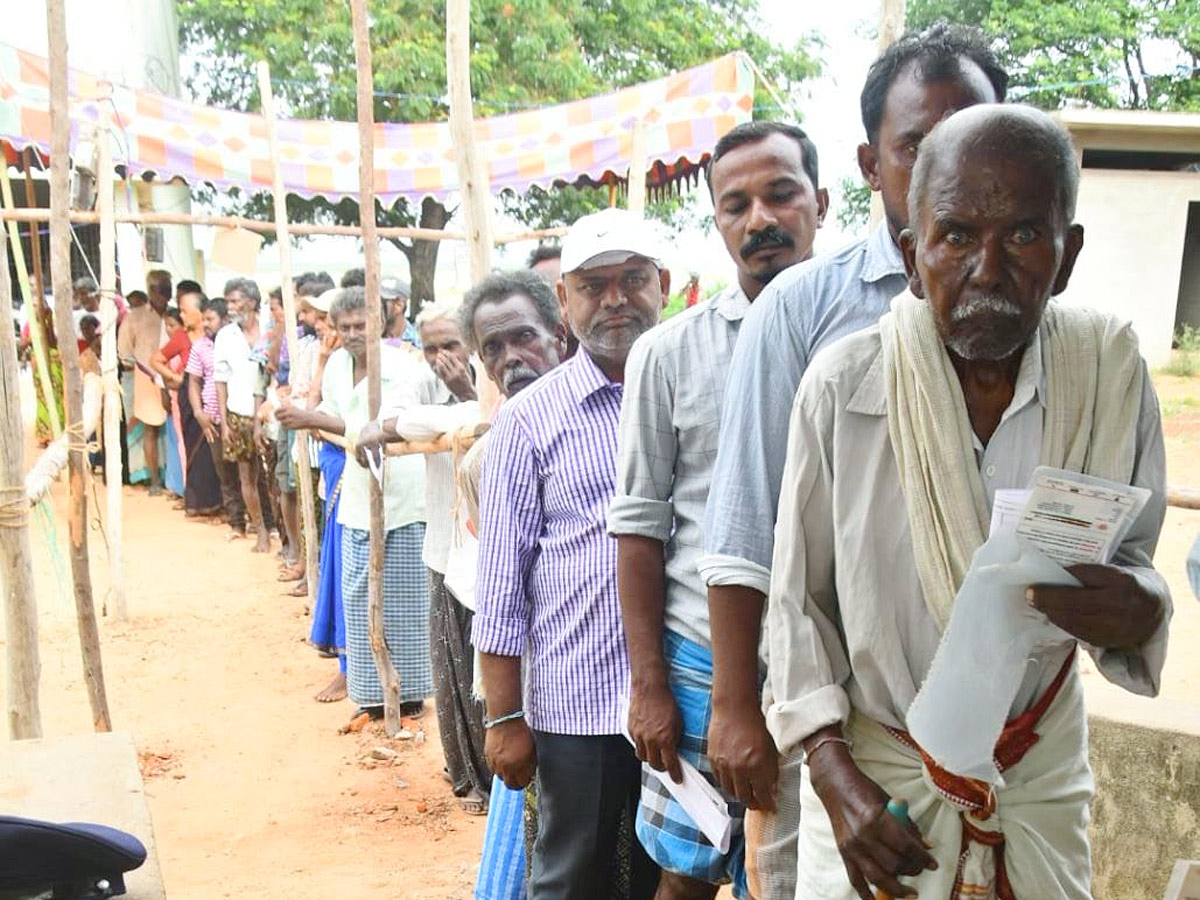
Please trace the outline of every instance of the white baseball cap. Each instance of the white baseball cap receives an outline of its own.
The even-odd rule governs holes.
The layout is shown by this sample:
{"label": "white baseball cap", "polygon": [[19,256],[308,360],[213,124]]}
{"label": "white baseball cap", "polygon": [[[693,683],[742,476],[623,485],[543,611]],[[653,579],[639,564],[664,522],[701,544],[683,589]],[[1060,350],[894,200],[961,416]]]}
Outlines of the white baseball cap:
{"label": "white baseball cap", "polygon": [[327,314],[329,313],[333,303],[341,292],[340,288],[332,288],[323,292],[317,296],[308,296],[301,298],[317,311]]}
{"label": "white baseball cap", "polygon": [[661,254],[658,237],[647,221],[625,209],[611,207],[580,218],[571,227],[562,243],[561,272],[565,274],[576,270],[619,264],[634,256],[645,257],[661,267]]}

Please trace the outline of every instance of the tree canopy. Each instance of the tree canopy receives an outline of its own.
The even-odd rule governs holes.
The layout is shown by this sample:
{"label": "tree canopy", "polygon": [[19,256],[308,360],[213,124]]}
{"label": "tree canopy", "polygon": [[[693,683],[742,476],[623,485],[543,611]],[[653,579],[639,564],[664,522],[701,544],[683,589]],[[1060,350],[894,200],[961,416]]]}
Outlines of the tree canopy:
{"label": "tree canopy", "polygon": [[[471,5],[471,79],[476,115],[486,116],[573,100],[668,74],[740,48],[785,92],[818,71],[809,40],[791,48],[772,42],[755,14],[754,0],[476,0]],[[262,58],[270,62],[274,89],[285,114],[306,119],[355,119],[355,66],[349,5],[321,0],[180,0],[181,44],[196,66],[187,84],[196,100],[235,109],[255,110],[260,106],[253,64]],[[444,0],[374,0],[371,5],[371,36],[376,94],[374,115],[379,122],[437,121],[447,118]],[[601,192],[566,188],[503,198],[505,210],[533,228],[564,224],[607,199]],[[419,205],[402,200],[392,208],[376,210],[380,223],[443,228],[451,212],[429,197]],[[432,298],[437,243],[393,241],[409,257],[415,302]],[[288,198],[290,217],[354,223],[359,219],[356,203]],[[248,207],[268,208],[269,194],[243,200]]]}
{"label": "tree canopy", "polygon": [[1200,4],[1193,0],[975,0],[909,0],[907,26],[920,28],[939,18],[978,25],[993,36],[1012,77],[1012,98],[1051,110],[1065,105],[1173,110],[1200,110]]}

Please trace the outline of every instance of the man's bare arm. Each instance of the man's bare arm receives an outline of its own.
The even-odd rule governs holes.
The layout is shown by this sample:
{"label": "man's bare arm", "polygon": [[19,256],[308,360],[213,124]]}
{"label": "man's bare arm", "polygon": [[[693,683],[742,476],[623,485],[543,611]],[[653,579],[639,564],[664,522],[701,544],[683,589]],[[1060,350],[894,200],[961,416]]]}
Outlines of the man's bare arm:
{"label": "man's bare arm", "polygon": [[708,590],[714,673],[713,684],[713,712],[708,735],[708,752],[715,776],[726,791],[750,808],[774,810],[778,774],[778,753],[767,729],[761,706],[758,653],[765,596],[758,591],[741,585],[711,585]]}
{"label": "man's bare arm", "polygon": [[664,627],[665,573],[664,544],[659,540],[638,535],[618,535],[617,584],[631,668],[631,693],[628,726],[638,757],[660,771],[667,771],[678,784],[683,780],[677,750],[682,731],[682,720],[668,683],[668,669],[663,656],[662,644]]}
{"label": "man's bare arm", "polygon": [[[532,781],[536,768],[536,754],[531,730],[522,716],[488,728],[485,737],[485,755],[489,766],[511,789],[522,789]],[[486,701],[487,720],[494,720],[522,710],[521,659],[517,657],[481,653],[479,657]]]}

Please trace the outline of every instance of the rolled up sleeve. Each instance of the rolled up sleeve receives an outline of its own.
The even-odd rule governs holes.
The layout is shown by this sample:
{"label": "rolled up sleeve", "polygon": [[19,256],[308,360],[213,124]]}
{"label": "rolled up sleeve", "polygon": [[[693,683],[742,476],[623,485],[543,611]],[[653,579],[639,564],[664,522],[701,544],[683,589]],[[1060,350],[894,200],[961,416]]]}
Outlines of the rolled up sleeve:
{"label": "rolled up sleeve", "polygon": [[1137,579],[1141,587],[1162,602],[1163,614],[1158,629],[1144,644],[1131,650],[1088,648],[1098,668],[1107,680],[1133,693],[1146,696],[1155,696],[1159,693],[1167,649],[1169,625],[1173,610],[1172,598],[1165,579],[1153,567],[1153,558],[1166,513],[1166,466],[1159,405],[1152,383],[1143,363],[1143,386],[1134,472],[1132,485],[1150,490],[1151,495],[1117,552],[1113,563]]}
{"label": "rolled up sleeve", "polygon": [[780,752],[786,754],[817,729],[849,719],[850,702],[845,686],[850,674],[850,666],[838,625],[840,618],[835,582],[831,465],[824,435],[832,428],[832,403],[815,388],[808,392],[802,387],[792,413],[786,466],[784,470],[766,620],[767,640],[769,650],[766,722]]}
{"label": "rolled up sleeve", "polygon": [[481,521],[475,619],[472,628],[472,643],[480,652],[509,657],[521,656],[525,650],[531,611],[528,582],[544,523],[540,495],[540,483],[534,447],[520,422],[503,410],[489,436],[482,478]]}
{"label": "rolled up sleeve", "polygon": [[633,348],[627,361],[625,373],[625,389],[620,415],[615,493],[607,513],[607,528],[610,535],[635,535],[666,542],[670,539],[674,524],[673,490],[678,444],[673,415],[672,381],[663,370],[662,362],[651,343],[640,340]]}
{"label": "rolled up sleeve", "polygon": [[[800,325],[787,314],[783,295],[769,285],[746,315],[732,357],[722,411],[719,444],[705,515],[705,557],[698,563],[706,584],[739,584],[765,592],[762,575],[771,565],[773,546],[773,520],[778,504],[788,437],[788,422],[793,400],[809,359]],[[804,280],[790,286],[789,291],[806,290]]]}

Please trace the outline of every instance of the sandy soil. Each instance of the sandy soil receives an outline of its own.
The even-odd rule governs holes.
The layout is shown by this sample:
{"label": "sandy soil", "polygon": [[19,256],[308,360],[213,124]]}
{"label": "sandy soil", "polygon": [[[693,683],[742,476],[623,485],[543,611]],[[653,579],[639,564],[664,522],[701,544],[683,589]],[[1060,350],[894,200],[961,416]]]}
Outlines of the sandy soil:
{"label": "sandy soil", "polygon": [[[125,489],[126,572],[131,620],[124,625],[103,617],[100,627],[110,708],[115,728],[133,734],[141,751],[148,795],[169,898],[180,900],[251,896],[268,900],[340,896],[462,900],[471,894],[484,820],[463,815],[440,774],[442,764],[432,710],[423,720],[425,742],[387,742],[380,733],[340,736],[336,731],[350,717],[350,704],[320,705],[311,698],[336,669],[303,642],[308,630],[305,602],[281,595],[273,558],[252,555],[246,542],[227,544],[224,529],[184,520],[165,500],[149,498],[143,490]],[[85,732],[90,722],[75,633],[60,485],[55,493],[56,526],[35,517],[32,539],[40,611],[43,725],[48,736]],[[1177,606],[1162,695],[1192,704],[1200,697],[1200,661],[1185,649],[1200,644],[1200,605],[1187,592],[1184,557],[1200,526],[1200,511],[1170,511],[1155,562],[1170,580]],[[1171,483],[1200,487],[1200,380],[1160,379]],[[101,532],[94,527],[89,535],[98,607],[107,594],[107,565]],[[395,762],[374,762],[370,751],[384,745],[397,750]]]}

